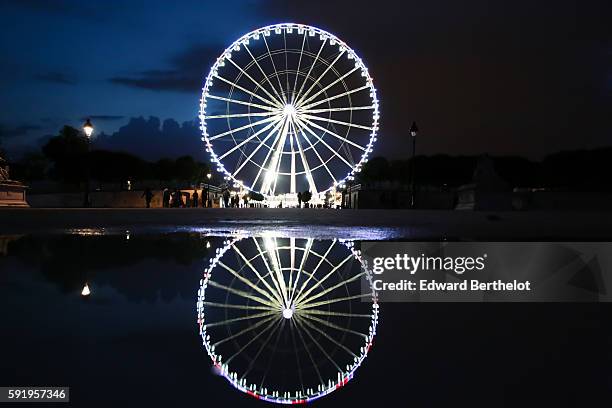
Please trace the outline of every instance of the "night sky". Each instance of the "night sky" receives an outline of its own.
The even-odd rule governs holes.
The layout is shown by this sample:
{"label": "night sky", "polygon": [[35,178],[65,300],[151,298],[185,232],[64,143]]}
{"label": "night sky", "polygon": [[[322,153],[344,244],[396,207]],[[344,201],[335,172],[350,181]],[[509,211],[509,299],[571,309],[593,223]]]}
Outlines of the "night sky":
{"label": "night sky", "polygon": [[[421,130],[418,145],[419,153],[469,154],[473,153],[520,154],[534,158],[563,149],[592,148],[609,144],[612,128],[609,113],[612,107],[612,5],[605,1],[481,1],[459,2],[450,0],[418,1],[274,1],[268,0],[180,1],[139,1],[3,0],[0,6],[0,106],[0,143],[13,156],[39,147],[47,135],[56,134],[63,124],[81,126],[84,117],[91,116],[103,147],[119,148],[157,159],[165,152],[146,145],[146,132],[167,120],[162,135],[182,134],[174,155],[187,151],[202,158],[196,125],[181,125],[197,117],[201,84],[211,64],[226,46],[241,35],[263,25],[289,21],[314,25],[338,35],[357,51],[371,71],[381,99],[381,136],[373,154],[396,158],[406,156],[410,150],[406,128],[415,119]],[[134,117],[143,116],[120,133],[112,135]]]}

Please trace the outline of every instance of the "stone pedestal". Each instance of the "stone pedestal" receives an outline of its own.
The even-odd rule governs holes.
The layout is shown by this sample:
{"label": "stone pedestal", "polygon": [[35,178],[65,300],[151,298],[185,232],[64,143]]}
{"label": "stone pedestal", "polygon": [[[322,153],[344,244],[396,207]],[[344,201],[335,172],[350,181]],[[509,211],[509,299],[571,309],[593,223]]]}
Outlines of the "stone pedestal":
{"label": "stone pedestal", "polygon": [[26,200],[26,186],[20,183],[12,181],[0,181],[0,207],[29,207],[29,206]]}
{"label": "stone pedestal", "polygon": [[485,155],[479,159],[473,174],[472,183],[461,186],[457,189],[458,203],[456,207],[457,210],[512,210],[512,194],[508,185],[496,172],[491,158]]}

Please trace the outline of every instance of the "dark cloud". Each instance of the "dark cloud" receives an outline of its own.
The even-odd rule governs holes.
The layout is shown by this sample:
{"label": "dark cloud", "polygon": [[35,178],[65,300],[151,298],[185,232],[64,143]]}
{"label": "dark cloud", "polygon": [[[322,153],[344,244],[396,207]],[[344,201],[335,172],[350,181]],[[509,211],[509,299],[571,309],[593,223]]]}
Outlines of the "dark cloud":
{"label": "dark cloud", "polygon": [[88,119],[92,120],[105,121],[111,121],[120,120],[125,118],[125,116],[119,115],[90,115],[88,116],[83,117],[79,120],[84,121]]}
{"label": "dark cloud", "polygon": [[220,45],[218,48],[200,45],[195,45],[169,59],[170,69],[153,69],[139,72],[132,75],[124,76],[117,76],[109,79],[109,82],[136,88],[160,91],[193,92],[199,90],[202,86],[204,75],[217,57],[224,48]]}
{"label": "dark cloud", "polygon": [[129,152],[149,160],[155,160],[165,157],[174,158],[185,155],[190,155],[198,160],[206,160],[202,145],[198,121],[196,120],[184,122],[182,125],[173,119],[167,119],[163,121],[156,117],[137,117],[130,119],[127,124],[111,135],[101,134],[94,139],[94,147],[101,149]]}
{"label": "dark cloud", "polygon": [[41,130],[41,126],[35,125],[25,124],[20,126],[12,127],[7,127],[3,125],[0,125],[0,138],[10,138],[14,137],[23,136],[27,134],[32,131]]}
{"label": "dark cloud", "polygon": [[37,74],[34,78],[41,81],[55,83],[59,84],[72,85],[76,84],[76,80],[72,77],[64,73],[54,71],[50,71],[45,73]]}

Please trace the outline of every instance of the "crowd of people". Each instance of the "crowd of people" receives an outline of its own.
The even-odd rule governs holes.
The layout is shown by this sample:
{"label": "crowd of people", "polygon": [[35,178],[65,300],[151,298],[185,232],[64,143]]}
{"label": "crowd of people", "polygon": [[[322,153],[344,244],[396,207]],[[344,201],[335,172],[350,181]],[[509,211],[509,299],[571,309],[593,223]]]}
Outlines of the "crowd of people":
{"label": "crowd of people", "polygon": [[[216,198],[216,193],[211,194],[208,189],[202,189],[200,194],[196,188],[191,192],[182,190],[177,188],[173,189],[166,188],[162,190],[162,208],[213,208],[213,198]],[[255,201],[251,202],[249,195],[245,193],[241,197],[238,193],[232,194],[229,189],[224,189],[220,198],[219,206],[226,208],[238,208],[261,207],[265,205],[260,201]],[[305,193],[297,193],[298,203],[297,208],[314,208],[318,206],[309,203],[310,197],[304,197]],[[141,196],[145,201],[146,208],[151,208],[152,199],[155,195],[151,189],[146,187]],[[282,201],[274,205],[281,209],[285,206]],[[318,205],[323,208],[328,208],[328,204]]]}
{"label": "crowd of people", "polygon": [[[194,208],[201,207],[203,208],[212,207],[212,201],[208,189],[203,189],[199,195],[197,190],[193,189],[193,193],[184,192],[179,189],[172,190],[165,188],[162,192],[162,208]],[[145,204],[146,208],[150,208],[154,193],[149,187],[144,189],[142,196],[145,200]]]}
{"label": "crowd of people", "polygon": [[[192,193],[183,191],[177,188],[172,190],[165,188],[162,192],[162,208],[209,208],[213,207],[213,201],[209,193],[208,189],[202,189],[200,195],[195,188]],[[221,197],[223,202],[223,206],[227,208],[245,208],[249,206],[249,197],[246,193],[241,197],[237,194],[232,195],[229,190],[225,189]],[[153,191],[149,188],[145,188],[141,197],[144,198],[146,208],[150,208],[154,195]]]}

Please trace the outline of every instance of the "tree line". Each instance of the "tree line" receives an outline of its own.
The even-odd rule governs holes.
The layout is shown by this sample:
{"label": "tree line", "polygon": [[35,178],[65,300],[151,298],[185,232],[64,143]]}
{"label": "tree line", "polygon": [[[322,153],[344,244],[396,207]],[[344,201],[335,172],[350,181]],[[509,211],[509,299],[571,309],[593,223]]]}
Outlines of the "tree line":
{"label": "tree line", "polygon": [[190,156],[184,156],[174,159],[164,158],[154,162],[148,161],[129,153],[96,149],[89,149],[88,142],[80,130],[69,126],[64,126],[58,135],[50,139],[42,148],[40,152],[29,153],[16,163],[12,163],[11,172],[13,178],[26,181],[50,179],[68,183],[77,183],[86,181],[88,177],[103,182],[124,182],[128,179],[134,181],[146,180],[173,181],[195,184],[206,180],[206,174],[211,171],[208,163],[198,162]]}
{"label": "tree line", "polygon": [[[540,161],[534,161],[518,156],[490,156],[497,174],[512,187],[537,187],[578,191],[612,191],[612,147],[587,150],[564,151],[548,155]],[[431,156],[416,156],[414,160],[415,180],[418,185],[451,188],[470,183],[476,164],[483,155],[463,156],[435,155]],[[388,160],[382,157],[376,157],[365,163],[357,181],[363,183],[385,181],[393,181],[408,185],[410,182],[411,160]]]}

